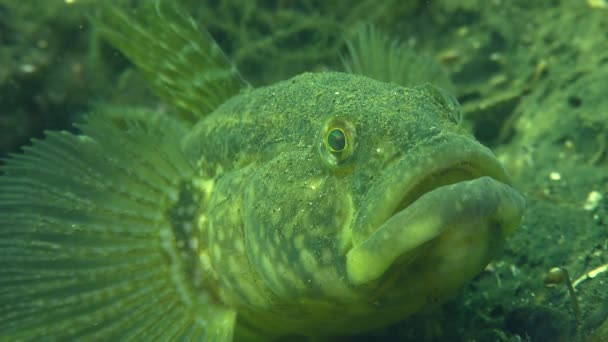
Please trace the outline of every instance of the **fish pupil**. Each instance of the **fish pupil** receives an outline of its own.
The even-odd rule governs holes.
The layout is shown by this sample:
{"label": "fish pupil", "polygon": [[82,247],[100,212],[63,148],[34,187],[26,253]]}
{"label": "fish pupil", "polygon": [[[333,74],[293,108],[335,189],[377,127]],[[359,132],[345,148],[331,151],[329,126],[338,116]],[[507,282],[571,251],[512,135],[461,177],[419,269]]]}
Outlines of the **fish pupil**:
{"label": "fish pupil", "polygon": [[344,133],[341,129],[337,128],[335,128],[330,131],[327,136],[327,143],[332,152],[340,152],[344,150],[346,146],[346,137]]}

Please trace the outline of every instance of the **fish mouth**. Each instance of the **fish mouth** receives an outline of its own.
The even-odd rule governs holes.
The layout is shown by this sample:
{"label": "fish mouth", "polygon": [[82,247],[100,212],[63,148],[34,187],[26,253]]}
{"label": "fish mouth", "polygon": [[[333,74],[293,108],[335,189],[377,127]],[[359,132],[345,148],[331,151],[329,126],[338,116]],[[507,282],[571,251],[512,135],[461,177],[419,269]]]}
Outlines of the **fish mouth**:
{"label": "fish mouth", "polygon": [[414,185],[403,197],[390,216],[392,216],[405,209],[423,195],[443,186],[450,185],[464,181],[471,180],[481,177],[483,173],[478,166],[473,165],[465,160],[461,162],[458,162],[453,165],[448,165],[428,175],[419,182]]}
{"label": "fish mouth", "polygon": [[352,234],[353,247],[347,254],[347,272],[349,280],[356,285],[366,284],[381,277],[396,260],[444,234],[448,230],[466,230],[471,236],[478,231],[494,229],[501,238],[512,233],[520,223],[524,208],[524,199],[519,193],[508,185],[508,178],[502,166],[490,150],[473,140],[456,134],[447,134],[414,149],[388,169],[384,178],[369,191],[354,222]]}

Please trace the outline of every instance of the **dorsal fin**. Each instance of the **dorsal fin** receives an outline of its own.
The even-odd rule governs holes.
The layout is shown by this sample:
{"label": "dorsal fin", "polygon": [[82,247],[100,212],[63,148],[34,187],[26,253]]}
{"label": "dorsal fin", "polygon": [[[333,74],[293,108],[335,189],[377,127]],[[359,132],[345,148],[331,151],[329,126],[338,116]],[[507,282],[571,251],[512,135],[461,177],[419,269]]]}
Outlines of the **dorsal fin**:
{"label": "dorsal fin", "polygon": [[127,56],[143,73],[149,82],[153,92],[166,102],[177,107],[180,116],[192,123],[210,113],[229,98],[239,93],[241,89],[248,86],[247,82],[243,79],[236,68],[228,59],[207,31],[198,25],[194,19],[181,11],[172,3],[160,0],[146,1],[135,9],[127,10],[118,7],[110,1],[102,2],[100,15],[94,19],[94,23],[101,34],[114,46]]}
{"label": "dorsal fin", "polygon": [[384,33],[371,24],[360,24],[354,35],[345,39],[348,52],[346,56],[342,56],[342,63],[346,72],[363,75],[383,82],[392,83],[407,87],[420,85],[428,82],[436,85],[446,90],[451,91],[453,87],[447,73],[432,58],[416,52],[406,45]]}

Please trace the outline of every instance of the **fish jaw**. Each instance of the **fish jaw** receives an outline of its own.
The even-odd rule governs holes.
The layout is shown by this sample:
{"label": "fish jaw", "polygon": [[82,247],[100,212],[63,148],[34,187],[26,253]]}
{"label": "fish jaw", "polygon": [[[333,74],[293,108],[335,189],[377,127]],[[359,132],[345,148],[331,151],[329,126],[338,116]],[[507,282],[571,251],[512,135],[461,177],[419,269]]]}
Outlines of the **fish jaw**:
{"label": "fish jaw", "polygon": [[[490,151],[476,142],[465,137],[455,135],[435,143],[420,147],[420,151],[414,151],[398,162],[388,170],[386,180],[370,191],[368,200],[369,206],[361,210],[353,227],[353,248],[346,254],[346,268],[349,281],[354,285],[368,284],[380,278],[391,269],[402,266],[400,272],[407,273],[407,266],[416,260],[423,260],[427,254],[441,254],[441,259],[465,279],[454,281],[454,285],[459,286],[481,271],[494,255],[497,243],[501,242],[519,226],[525,206],[524,198],[507,184],[507,177],[502,167]],[[428,251],[439,247],[442,251]],[[450,247],[448,240],[455,244]],[[439,240],[443,242],[432,245]]]}

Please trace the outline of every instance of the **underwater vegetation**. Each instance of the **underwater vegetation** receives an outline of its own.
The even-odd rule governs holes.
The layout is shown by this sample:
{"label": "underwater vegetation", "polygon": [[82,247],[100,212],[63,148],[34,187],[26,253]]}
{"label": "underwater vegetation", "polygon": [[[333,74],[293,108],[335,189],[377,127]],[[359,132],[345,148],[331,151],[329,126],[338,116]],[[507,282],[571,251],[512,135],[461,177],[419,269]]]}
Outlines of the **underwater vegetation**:
{"label": "underwater vegetation", "polygon": [[[462,106],[463,125],[469,126],[478,140],[491,147],[512,176],[515,187],[526,195],[527,208],[522,227],[506,242],[505,253],[441,307],[417,315],[371,335],[417,340],[570,340],[583,337],[600,341],[606,338],[607,294],[605,289],[608,242],[607,237],[607,111],[606,86],[608,54],[603,47],[606,40],[606,10],[584,1],[523,1],[501,2],[473,1],[415,1],[382,3],[364,0],[355,7],[348,1],[256,1],[246,2],[225,0],[204,2],[183,1],[182,5],[209,31],[249,83],[259,86],[286,79],[303,71],[341,70],[341,59],[350,54],[347,42],[356,40],[362,22],[372,22],[381,31],[399,38],[399,44],[435,58],[447,72],[452,89]],[[129,61],[104,41],[82,13],[95,13],[95,1],[45,2],[48,11],[39,11],[27,2],[0,1],[0,57],[2,64],[0,88],[0,135],[2,151],[14,151],[31,136],[42,137],[42,128],[78,130],[69,125],[104,102],[120,107],[100,110],[120,127],[155,132],[157,124],[145,125],[137,118],[154,116],[155,111],[174,113],[148,90],[142,73],[134,72]],[[580,310],[576,316],[565,281],[550,289],[544,286],[543,278],[554,266],[568,270]],[[183,128],[160,120],[160,126],[172,127],[164,138],[179,135]],[[155,110],[123,110],[124,105],[144,105]],[[120,132],[102,125],[111,136]],[[97,127],[97,120],[82,127]],[[106,170],[117,167],[110,161]]]}

